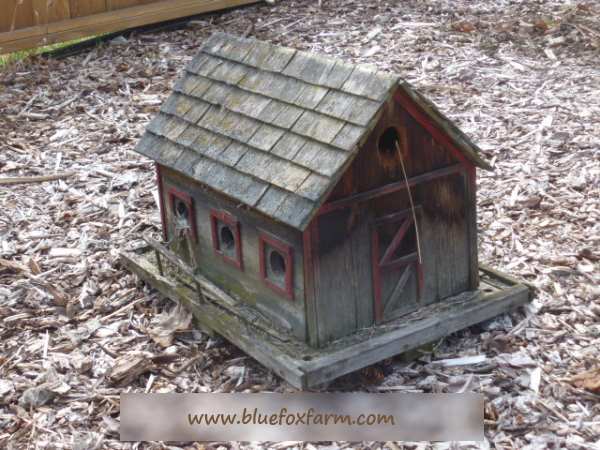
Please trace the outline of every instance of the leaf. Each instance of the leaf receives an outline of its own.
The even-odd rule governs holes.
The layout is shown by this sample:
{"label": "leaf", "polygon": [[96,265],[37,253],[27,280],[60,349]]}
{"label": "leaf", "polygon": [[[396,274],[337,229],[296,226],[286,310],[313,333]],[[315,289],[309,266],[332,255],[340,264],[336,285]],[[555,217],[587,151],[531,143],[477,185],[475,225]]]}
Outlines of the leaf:
{"label": "leaf", "polygon": [[536,30],[544,32],[548,30],[549,29],[549,25],[548,24],[545,20],[541,19],[539,19],[534,22],[534,27]]}
{"label": "leaf", "polygon": [[570,379],[571,383],[576,387],[585,389],[594,393],[600,393],[600,367],[584,372],[575,376]]}
{"label": "leaf", "polygon": [[38,263],[37,262],[34,258],[30,258],[28,261],[28,265],[33,275],[39,275],[41,272],[41,270]]}
{"label": "leaf", "polygon": [[451,25],[452,30],[454,31],[467,33],[476,31],[476,27],[471,23],[467,21],[463,21],[459,22],[456,22]]}
{"label": "leaf", "polygon": [[139,376],[149,371],[153,368],[153,364],[150,358],[147,354],[140,353],[136,354],[132,353],[121,356],[116,361],[109,374],[108,379],[112,384],[121,386],[130,384]]}
{"label": "leaf", "polygon": [[148,334],[156,343],[165,348],[170,346],[173,341],[175,332],[189,329],[192,322],[192,315],[185,308],[178,306],[169,313],[161,315],[157,324],[148,330]]}

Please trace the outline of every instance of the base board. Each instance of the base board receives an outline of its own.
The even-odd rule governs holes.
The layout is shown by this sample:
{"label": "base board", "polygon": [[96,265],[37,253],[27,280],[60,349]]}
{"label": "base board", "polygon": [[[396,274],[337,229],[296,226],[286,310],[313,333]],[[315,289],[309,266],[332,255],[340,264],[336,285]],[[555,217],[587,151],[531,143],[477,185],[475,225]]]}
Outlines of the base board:
{"label": "base board", "polygon": [[[172,272],[167,274],[162,264],[160,271],[153,251],[141,253],[121,252],[121,261],[126,267],[166,296],[185,305],[192,313],[202,328],[212,330],[232,343],[299,389],[314,388],[341,376],[418,347],[527,303],[531,298],[531,291],[529,287],[501,273],[482,266],[480,270],[480,290],[465,293],[422,308],[392,321],[366,328],[331,343],[323,348],[314,348],[290,335],[280,331],[274,332],[268,323],[263,323],[256,313],[237,299],[231,297],[204,277],[197,275],[189,282]],[[202,291],[202,295],[195,290],[194,286]]]}

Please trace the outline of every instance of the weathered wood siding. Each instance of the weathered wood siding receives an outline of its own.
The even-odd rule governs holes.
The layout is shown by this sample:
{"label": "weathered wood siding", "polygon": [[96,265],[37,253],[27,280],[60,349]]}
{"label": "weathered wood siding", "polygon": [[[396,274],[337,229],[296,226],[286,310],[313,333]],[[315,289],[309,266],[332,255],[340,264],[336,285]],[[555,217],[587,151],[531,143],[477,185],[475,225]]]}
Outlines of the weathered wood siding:
{"label": "weathered wood siding", "polygon": [[[164,204],[167,210],[167,223],[172,216],[168,196],[169,189],[174,188],[190,195],[193,199],[196,218],[197,242],[195,247],[196,257],[200,272],[223,289],[254,306],[278,326],[291,332],[300,339],[306,340],[306,325],[305,318],[302,234],[290,227],[276,223],[254,212],[241,208],[225,197],[208,191],[198,183],[165,167],[161,168]],[[294,300],[292,301],[278,294],[264,284],[260,274],[259,257],[259,231],[264,231],[292,246],[293,250],[293,276]],[[243,271],[224,261],[222,257],[214,252],[211,230],[210,213],[212,209],[223,210],[234,216],[240,222],[243,265]],[[168,231],[170,239],[172,231]]]}
{"label": "weathered wood siding", "polygon": [[[373,323],[373,294],[370,231],[373,220],[389,214],[410,208],[407,191],[401,191],[379,197],[344,210],[328,213],[317,217],[318,243],[315,247],[315,306],[318,325],[319,345]],[[424,304],[433,303],[477,285],[472,274],[477,271],[476,244],[475,204],[473,186],[466,172],[447,176],[415,186],[411,190],[415,204],[422,207],[419,218],[420,240],[424,274],[424,287],[420,302]],[[408,178],[456,164],[458,160],[448,151],[435,141],[419,123],[394,100],[390,100],[385,106],[380,120],[351,165],[330,195],[329,201],[338,200],[404,179],[398,154],[382,155],[378,150],[378,141],[383,132],[392,126],[396,128]],[[415,307],[416,273],[407,284],[407,302]]]}
{"label": "weathered wood siding", "polygon": [[318,344],[324,344],[338,337],[346,335],[359,328],[370,326],[373,321],[373,307],[371,301],[371,278],[369,232],[370,219],[368,210],[363,208],[354,210],[346,209],[333,212],[319,218],[317,229],[318,237],[317,260],[317,269],[314,280],[315,289]]}

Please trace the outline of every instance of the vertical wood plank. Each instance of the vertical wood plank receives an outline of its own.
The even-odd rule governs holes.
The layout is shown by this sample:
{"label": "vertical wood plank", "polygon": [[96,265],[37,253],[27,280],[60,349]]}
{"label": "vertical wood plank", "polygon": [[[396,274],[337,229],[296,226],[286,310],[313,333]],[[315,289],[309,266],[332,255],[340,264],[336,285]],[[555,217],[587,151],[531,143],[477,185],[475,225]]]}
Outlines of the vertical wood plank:
{"label": "vertical wood plank", "polygon": [[129,7],[142,5],[150,3],[154,3],[161,0],[107,0],[107,10],[111,11],[125,8]]}
{"label": "vertical wood plank", "polygon": [[318,347],[318,320],[317,315],[315,286],[314,279],[315,273],[314,260],[315,242],[317,239],[317,226],[318,218],[314,218],[303,234],[304,266],[304,275],[305,309],[307,329],[308,344],[314,347]]}
{"label": "vertical wood plank", "polygon": [[[23,50],[103,33],[114,32],[188,16],[256,3],[260,0],[139,0],[130,4],[120,3],[120,0],[89,0],[90,10],[82,9],[84,4],[89,4],[84,0],[52,0],[50,11],[47,11],[45,0],[2,0],[0,18],[0,54]],[[97,13],[86,14],[86,11],[98,10]],[[110,12],[109,7],[119,10]],[[105,10],[100,9],[104,3]]]}
{"label": "vertical wood plank", "polygon": [[48,23],[56,22],[69,19],[71,19],[70,6],[69,0],[51,0],[53,1],[48,3],[47,22]]}
{"label": "vertical wood plank", "polygon": [[32,25],[42,25],[47,24],[48,18],[48,0],[32,0],[32,10],[33,20]]}
{"label": "vertical wood plank", "polygon": [[467,242],[469,254],[469,289],[477,289],[479,285],[479,273],[478,250],[477,210],[476,193],[476,170],[473,165],[465,174],[466,193],[467,203],[466,219],[468,230],[468,235]]}
{"label": "vertical wood plank", "polygon": [[72,18],[81,17],[103,12],[107,11],[107,0],[70,0],[70,9]]}
{"label": "vertical wood plank", "polygon": [[355,274],[353,267],[351,236],[353,230],[349,230],[349,224],[351,220],[349,209],[332,212],[318,218],[318,234],[319,238],[318,251],[318,272],[315,278],[315,288],[317,303],[317,310],[319,337],[319,345],[322,346],[328,342],[351,333],[356,330],[357,316],[355,296],[358,294],[354,288],[358,283],[353,278]]}
{"label": "vertical wood plank", "polygon": [[358,329],[368,327],[372,325],[374,321],[374,310],[373,295],[372,276],[370,237],[370,215],[367,208],[363,208],[360,212],[358,218],[358,222],[354,231],[351,236],[352,255],[354,275],[354,280],[356,281],[355,292],[356,326]]}
{"label": "vertical wood plank", "polygon": [[21,3],[17,0],[3,0],[2,9],[2,13],[0,13],[0,32],[17,30],[18,29],[34,25],[33,8],[33,4],[32,0],[25,0]]}
{"label": "vertical wood plank", "polygon": [[[420,187],[419,192],[423,199],[424,211],[422,218],[422,248],[424,259],[425,282],[424,297],[425,303],[440,300],[468,289],[470,274],[470,255],[469,232],[466,214],[467,205],[466,194],[464,190],[464,179],[462,174],[456,174]],[[439,205],[432,204],[438,198]],[[450,207],[457,204],[455,211]]]}
{"label": "vertical wood plank", "polygon": [[374,227],[371,231],[371,245],[372,251],[371,266],[373,267],[372,272],[374,296],[374,315],[375,321],[380,322],[383,317],[383,310],[380,273],[376,268],[380,260],[379,249],[379,237]]}

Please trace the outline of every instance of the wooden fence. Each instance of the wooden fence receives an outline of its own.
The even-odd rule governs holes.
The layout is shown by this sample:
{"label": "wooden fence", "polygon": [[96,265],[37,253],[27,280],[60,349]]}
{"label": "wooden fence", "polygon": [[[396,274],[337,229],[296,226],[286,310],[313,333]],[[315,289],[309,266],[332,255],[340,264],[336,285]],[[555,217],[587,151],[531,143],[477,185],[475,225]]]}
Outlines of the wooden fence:
{"label": "wooden fence", "polygon": [[0,54],[31,48],[98,34],[112,32],[192,15],[204,13],[258,2],[260,0],[0,0]]}

